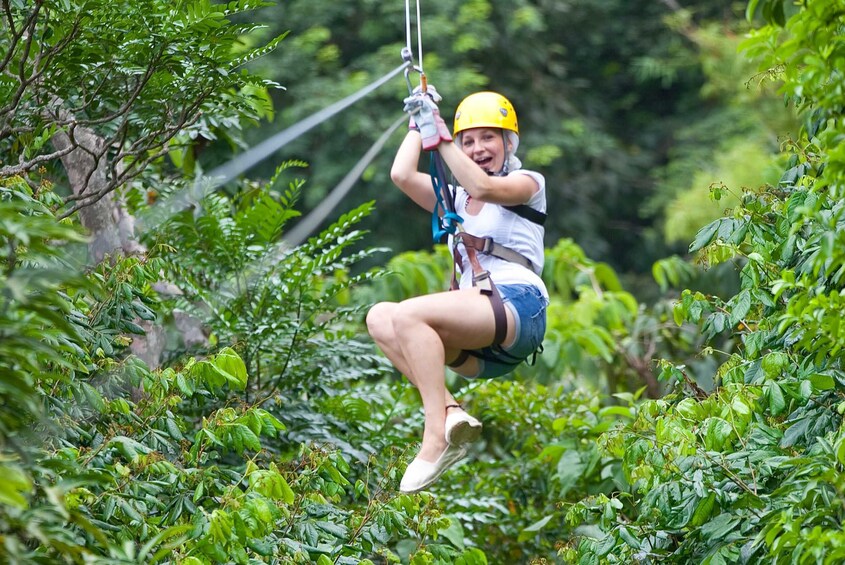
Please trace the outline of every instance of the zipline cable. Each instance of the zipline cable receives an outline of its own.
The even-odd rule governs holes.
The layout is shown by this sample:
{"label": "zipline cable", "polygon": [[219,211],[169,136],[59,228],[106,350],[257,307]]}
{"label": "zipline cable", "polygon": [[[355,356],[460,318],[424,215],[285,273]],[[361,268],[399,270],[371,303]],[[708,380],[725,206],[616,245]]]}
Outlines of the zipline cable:
{"label": "zipline cable", "polygon": [[302,243],[328,216],[336,205],[342,200],[379,152],[396,129],[407,120],[404,114],[386,129],[379,138],[326,198],[288,233],[283,238],[284,244],[291,247],[295,247]]}
{"label": "zipline cable", "polygon": [[[256,279],[264,276],[276,269],[279,265],[291,251],[302,243],[315,231],[347,193],[383,147],[389,138],[407,118],[403,115],[387,128],[378,139],[342,180],[320,204],[277,242],[266,256],[260,260],[244,266],[238,276],[248,271],[247,284],[251,285]],[[238,295],[243,282],[236,277],[231,277],[229,281],[220,286],[220,291],[224,294]]]}
{"label": "zipline cable", "polygon": [[405,10],[406,42],[406,48],[409,53],[413,53],[411,43],[411,29],[410,8],[410,4],[409,0],[405,0]]}
{"label": "zipline cable", "polygon": [[327,120],[367,95],[406,69],[408,63],[404,63],[388,73],[355,93],[331,105],[267,139],[223,165],[212,170],[208,175],[222,184],[230,181],[256,164],[280,148],[321,123]]}
{"label": "zipline cable", "polygon": [[279,149],[369,94],[409,67],[412,63],[406,60],[399,66],[356,92],[309,116],[251,148],[196,180],[188,190],[183,190],[164,199],[138,219],[148,229],[165,221],[174,214],[192,205],[199,205],[203,197],[218,187],[229,182]]}

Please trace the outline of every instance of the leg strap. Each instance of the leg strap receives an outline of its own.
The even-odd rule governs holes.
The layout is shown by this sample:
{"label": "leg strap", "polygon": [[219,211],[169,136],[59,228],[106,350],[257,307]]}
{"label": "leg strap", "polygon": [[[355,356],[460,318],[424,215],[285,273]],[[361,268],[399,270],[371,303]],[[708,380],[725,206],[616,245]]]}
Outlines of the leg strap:
{"label": "leg strap", "polygon": [[507,319],[504,304],[499,292],[492,280],[489,281],[492,288],[492,292],[488,294],[493,311],[495,323],[495,331],[494,340],[491,346],[498,346],[505,340],[507,332]]}
{"label": "leg strap", "polygon": [[[504,304],[498,290],[493,282],[488,278],[487,280],[490,285],[489,290],[482,289],[482,294],[488,296],[493,310],[494,318],[494,339],[490,346],[495,347],[501,345],[505,340],[507,333],[507,318]],[[476,356],[474,351],[461,350],[457,357],[446,365],[453,368],[459,367],[472,355]]]}
{"label": "leg strap", "polygon": [[451,362],[446,365],[450,367],[455,368],[460,366],[467,361],[470,356],[470,352],[466,350],[461,350],[456,358]]}

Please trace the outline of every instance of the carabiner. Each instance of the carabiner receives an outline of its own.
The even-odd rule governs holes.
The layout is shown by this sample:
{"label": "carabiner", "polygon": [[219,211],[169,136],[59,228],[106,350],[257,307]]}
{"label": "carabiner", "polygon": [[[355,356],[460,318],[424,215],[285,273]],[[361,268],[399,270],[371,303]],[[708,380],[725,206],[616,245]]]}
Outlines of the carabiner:
{"label": "carabiner", "polygon": [[420,67],[413,64],[413,56],[411,52],[407,47],[403,47],[401,51],[402,60],[407,63],[404,73],[405,80],[408,87],[409,94],[413,94],[414,87],[413,86],[410,79],[410,73],[412,69],[420,74],[420,79],[423,93],[427,90],[427,85],[425,76]]}

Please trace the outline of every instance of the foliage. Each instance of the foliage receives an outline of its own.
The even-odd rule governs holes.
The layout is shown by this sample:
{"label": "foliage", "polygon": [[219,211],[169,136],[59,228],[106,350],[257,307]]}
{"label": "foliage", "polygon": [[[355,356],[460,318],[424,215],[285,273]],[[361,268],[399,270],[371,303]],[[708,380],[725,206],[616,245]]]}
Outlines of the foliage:
{"label": "foliage", "polygon": [[585,496],[614,490],[624,484],[619,460],[600,453],[596,440],[605,431],[619,421],[628,421],[637,412],[627,401],[621,406],[607,406],[595,395],[584,389],[571,391],[567,385],[557,384],[547,386],[528,381],[495,380],[467,387],[464,403],[484,421],[484,433],[481,442],[473,448],[471,463],[450,473],[448,485],[434,487],[443,504],[462,526],[466,536],[485,550],[492,563],[555,562],[557,541],[574,535],[574,530],[563,519],[569,505]]}
{"label": "foliage", "polygon": [[[600,529],[564,551],[566,559],[583,563],[654,561],[717,563],[834,563],[843,560],[841,524],[843,509],[838,493],[842,487],[842,416],[843,388],[841,316],[843,206],[842,93],[828,87],[840,78],[842,55],[836,50],[842,29],[838,2],[817,2],[799,5],[793,15],[785,20],[782,2],[766,2],[763,13],[768,22],[744,44],[748,52],[763,59],[767,74],[780,82],[782,92],[797,108],[805,122],[801,137],[788,143],[789,162],[777,185],[744,190],[741,202],[729,215],[702,227],[691,246],[709,265],[734,260],[740,268],[741,289],[729,299],[686,290],[676,306],[676,320],[700,323],[708,339],[727,334],[737,345],[714,374],[719,388],[708,396],[687,378],[684,367],[665,362],[662,370],[680,384],[674,394],[640,405],[635,421],[602,436],[603,453],[621,459],[629,486],[609,497],[588,497],[569,512],[571,524],[588,523]],[[755,13],[756,2],[749,2],[749,17]]]}
{"label": "foliage", "polygon": [[[234,137],[238,128],[268,111],[259,88],[273,83],[231,71],[267,49],[243,51],[234,44],[255,26],[231,25],[226,17],[259,6],[255,1],[218,4],[204,1],[175,6],[160,2],[106,3],[14,3],[5,13],[7,55],[22,72],[6,79],[9,106],[4,108],[3,163],[19,163],[21,175],[5,166],[0,204],[4,258],[0,343],[2,350],[0,468],[5,479],[0,487],[0,562],[141,563],[291,562],[347,563],[406,560],[418,563],[485,563],[484,553],[440,534],[452,527],[430,496],[400,496],[394,490],[407,455],[395,446],[408,444],[408,428],[393,425],[390,400],[395,391],[381,384],[350,391],[349,386],[384,374],[384,362],[354,338],[362,307],[349,302],[350,289],[374,274],[349,275],[348,268],[374,251],[350,251],[364,233],[352,228],[372,207],[363,204],[295,250],[283,246],[283,229],[294,212],[301,180],[278,193],[275,184],[245,184],[235,196],[211,195],[170,219],[159,233],[149,233],[150,254],[114,257],[85,268],[74,261],[86,254],[73,246],[84,241],[71,219],[58,220],[54,213],[63,203],[48,179],[62,179],[59,170],[34,166],[51,163],[49,116],[30,111],[42,85],[50,84],[80,125],[105,138],[115,186],[142,169],[150,193],[174,194],[189,183],[169,181],[162,150],[186,173],[194,172],[193,152],[220,132]],[[129,352],[134,337],[145,333],[139,322],[166,323],[175,306],[202,317],[212,335],[207,349],[190,356],[170,342],[170,367],[152,371]],[[42,68],[28,67],[24,36],[55,59]],[[85,80],[71,80],[66,70],[89,60]],[[163,274],[183,296],[157,295]],[[145,198],[129,193],[132,208],[145,214]],[[180,112],[181,104],[198,103],[195,114]],[[117,50],[104,65],[96,57]],[[44,80],[30,81],[32,72],[43,72]],[[149,50],[162,47],[159,59]]]}
{"label": "foliage", "polygon": [[[552,292],[547,349],[534,367],[522,366],[514,378],[471,383],[455,393],[486,424],[470,464],[455,468],[427,492],[405,497],[394,490],[423,426],[415,389],[394,376],[361,333],[367,304],[442,288],[450,265],[443,249],[394,257],[384,278],[359,267],[378,250],[364,248],[362,224],[372,209],[368,197],[300,248],[286,248],[283,236],[302,194],[319,199],[324,183],[346,160],[350,140],[366,137],[403,84],[363,111],[338,117],[302,152],[325,150],[305,177],[280,188],[290,163],[276,169],[269,183],[242,181],[227,194],[208,195],[149,235],[150,253],[78,269],[76,246],[84,241],[70,220],[57,221],[51,170],[4,171],[0,193],[0,235],[4,249],[0,317],[0,473],[0,561],[41,563],[386,562],[422,563],[611,562],[837,562],[842,560],[843,374],[842,366],[843,174],[841,75],[841,16],[832,0],[792,6],[781,0],[749,2],[748,17],[771,21],[744,44],[805,120],[803,135],[787,141],[786,170],[777,182],[755,188],[713,185],[712,195],[722,208],[727,190],[738,196],[727,214],[698,230],[690,249],[703,267],[738,269],[738,289],[723,295],[692,287],[679,293],[676,303],[639,304],[608,261],[591,258],[601,244],[560,240],[549,249],[545,281]],[[549,186],[586,201],[601,194],[591,217],[603,217],[615,195],[642,195],[646,171],[665,156],[666,96],[674,109],[695,107],[704,71],[711,87],[730,89],[705,56],[698,61],[676,35],[691,28],[655,20],[671,2],[642,8],[615,2],[542,3],[440,2],[432,16],[440,35],[426,63],[444,94],[490,84],[483,71],[495,63],[501,85],[516,85],[531,159],[556,169]],[[34,4],[50,10],[77,10],[63,20],[33,18],[41,53],[52,53],[50,37],[81,39],[78,63],[95,52],[91,31],[109,15],[128,31],[103,36],[103,53],[122,46],[118,67],[89,69],[103,84],[103,101],[67,77],[72,60],[45,68],[45,83],[79,91],[92,112],[87,127],[119,110],[121,90],[108,80],[157,41],[136,35],[143,21],[188,26],[176,41],[173,81],[155,81],[161,108],[173,108],[192,67],[219,103],[174,136],[170,161],[192,174],[204,139],[268,112],[260,97],[241,107],[240,73],[215,73],[212,63],[254,57],[260,37],[224,14],[257,8],[256,2],[197,3],[142,2],[134,6],[90,2],[87,16],[72,2]],[[323,23],[295,36],[280,73],[301,73],[302,87],[282,114],[320,107],[328,95],[352,92],[394,64],[390,21],[401,27],[402,6],[392,3],[288,3],[281,7],[283,24],[298,30],[316,16]],[[179,309],[202,321],[210,339],[201,350],[170,341],[168,367],[152,371],[130,353],[142,320],[164,326]],[[34,130],[0,138],[5,163],[20,163],[20,154],[45,155],[52,130],[30,112]],[[653,264],[654,280],[668,296],[698,278],[697,268],[674,256]],[[124,114],[127,139],[136,139],[145,123],[168,128],[143,89]],[[168,164],[156,159],[144,173],[155,191],[175,194],[181,183],[166,181]],[[178,50],[203,35],[218,42],[211,56]],[[12,32],[2,39],[18,65],[25,57]],[[695,23],[722,13],[711,6],[678,21]],[[4,26],[35,11],[15,2]],[[526,37],[545,42],[555,56],[541,58]],[[163,274],[182,294],[158,295]],[[605,22],[607,36],[591,36],[593,20]],[[588,214],[573,207],[559,221]],[[12,73],[1,88],[24,84]],[[718,130],[725,116],[699,126]],[[7,126],[27,113],[4,114]],[[209,164],[217,147],[200,158]]]}
{"label": "foliage", "polygon": [[747,187],[776,182],[783,164],[778,158],[779,141],[797,130],[797,121],[768,82],[756,76],[755,63],[737,49],[742,37],[740,22],[694,25],[682,11],[669,23],[697,46],[697,56],[707,79],[701,94],[712,109],[701,119],[680,129],[676,134],[676,142],[670,152],[671,162],[656,171],[657,189],[647,207],[664,206],[665,216],[662,229],[668,242],[689,241],[701,226],[723,215],[725,208],[739,203],[739,196],[728,196],[717,202],[709,200],[707,186]]}
{"label": "foliage", "polygon": [[[433,539],[450,526],[429,497],[399,496],[392,486],[401,471],[399,453],[383,444],[382,457],[351,462],[342,452],[326,444],[300,443],[286,435],[286,425],[258,402],[239,402],[234,395],[250,386],[246,365],[232,348],[224,347],[203,358],[188,358],[173,367],[153,372],[126,352],[125,311],[159,275],[159,269],[146,269],[136,260],[124,259],[113,264],[107,276],[97,270],[84,277],[62,260],[62,250],[81,237],[73,227],[57,222],[53,214],[24,190],[2,189],[3,242],[17,253],[7,257],[2,325],[5,369],[2,403],[19,407],[15,413],[4,410],[0,464],[6,478],[0,491],[0,530],[4,538],[0,558],[5,562],[144,563],[170,562],[203,563],[261,561],[355,563],[377,558],[398,561],[390,545],[400,539]],[[451,563],[485,563],[482,551],[445,541],[414,549],[414,562]],[[276,275],[285,284],[294,284],[297,274],[292,269]],[[284,411],[289,401],[281,394],[275,404]],[[328,242],[338,234],[323,233],[314,240]],[[149,306],[159,311],[161,303],[151,299]]]}
{"label": "foliage", "polygon": [[233,198],[220,194],[209,195],[199,203],[201,211],[187,210],[177,214],[156,233],[156,240],[167,255],[166,273],[182,291],[173,306],[198,318],[210,332],[213,343],[237,347],[245,359],[253,382],[250,390],[262,396],[270,395],[278,388],[290,392],[310,374],[304,360],[314,368],[342,354],[332,343],[344,340],[340,324],[357,316],[360,310],[348,302],[349,289],[374,277],[374,272],[348,276],[349,267],[374,252],[347,253],[365,234],[351,228],[371,211],[372,204],[364,205],[342,216],[335,224],[293,250],[283,241],[283,231],[289,220],[299,215],[294,208],[302,189],[302,180],[291,181],[284,193],[273,189],[277,179],[291,163],[280,165],[276,177],[266,184],[248,186]]}
{"label": "foliage", "polygon": [[[8,156],[0,170],[0,176],[25,175],[42,166],[51,166],[68,152],[49,145],[56,134],[68,134],[72,147],[80,147],[106,171],[108,183],[71,202],[70,211],[94,202],[105,194],[149,171],[167,152],[180,152],[190,140],[224,137],[235,143],[242,126],[268,115],[266,88],[276,84],[247,73],[242,66],[276,47],[281,37],[272,38],[264,45],[248,51],[239,48],[239,37],[261,26],[231,23],[231,17],[267,5],[263,0],[241,0],[225,3],[195,0],[174,4],[157,0],[120,1],[108,0],[62,1],[48,0],[36,2],[4,2],[3,33],[0,39],[0,66],[5,78],[0,83],[0,152]],[[102,140],[96,147],[82,140],[87,130]]]}

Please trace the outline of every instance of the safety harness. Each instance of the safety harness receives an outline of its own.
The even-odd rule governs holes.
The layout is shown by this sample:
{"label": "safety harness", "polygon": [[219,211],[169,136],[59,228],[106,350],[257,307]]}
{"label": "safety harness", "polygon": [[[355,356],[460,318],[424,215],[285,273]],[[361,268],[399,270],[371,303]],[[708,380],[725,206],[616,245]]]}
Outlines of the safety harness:
{"label": "safety harness", "polygon": [[[430,175],[436,200],[432,215],[432,237],[435,242],[442,243],[452,236],[453,267],[450,290],[458,289],[457,271],[462,269],[462,258],[457,246],[463,245],[473,272],[472,284],[490,299],[495,321],[493,347],[499,347],[505,339],[507,331],[507,320],[503,300],[488,271],[483,268],[478,259],[478,252],[518,264],[535,271],[533,263],[521,253],[494,241],[492,237],[478,237],[468,233],[462,227],[463,219],[456,213],[454,188],[447,182],[446,168],[438,151],[430,151]],[[406,30],[406,46],[402,49],[401,56],[406,66],[404,74],[410,95],[414,93],[409,74],[412,69],[420,74],[421,91],[426,92],[426,77],[422,67],[422,41],[419,0],[416,4],[417,42],[419,66],[414,66],[411,46],[410,1],[405,1]],[[545,214],[524,204],[502,207],[532,222],[542,226],[547,218]],[[463,350],[450,365],[454,367],[462,365],[471,354],[484,358],[480,352]],[[523,361],[500,350],[500,354],[513,360],[514,365]]]}
{"label": "safety harness", "polygon": [[[436,204],[432,213],[432,235],[435,242],[443,243],[450,234],[452,238],[453,267],[450,288],[455,291],[458,287],[457,273],[462,267],[462,256],[457,246],[463,245],[473,272],[472,285],[489,298],[493,311],[495,323],[493,346],[499,346],[504,341],[507,331],[507,322],[503,300],[488,271],[482,267],[478,259],[478,253],[493,256],[506,261],[512,262],[534,271],[534,266],[531,260],[519,252],[497,242],[491,237],[480,237],[467,233],[462,226],[463,219],[456,213],[454,188],[446,181],[445,169],[440,154],[433,150],[430,154],[430,174],[436,198]],[[526,205],[503,206],[510,211],[541,226],[545,221],[547,215]],[[458,360],[462,363],[470,352],[464,351]]]}

